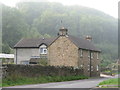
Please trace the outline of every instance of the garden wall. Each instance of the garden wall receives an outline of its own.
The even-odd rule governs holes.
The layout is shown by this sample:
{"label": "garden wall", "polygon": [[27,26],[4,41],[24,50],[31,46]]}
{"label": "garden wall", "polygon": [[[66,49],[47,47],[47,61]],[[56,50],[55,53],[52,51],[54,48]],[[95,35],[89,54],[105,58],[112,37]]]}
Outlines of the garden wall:
{"label": "garden wall", "polygon": [[3,73],[4,77],[10,76],[13,75],[18,75],[30,77],[46,76],[64,76],[79,75],[83,75],[83,69],[75,69],[72,67],[63,67],[65,66],[61,67],[57,66],[56,67],[52,66],[47,66],[33,65],[20,65],[8,64],[10,65],[5,65],[2,67],[6,67]]}

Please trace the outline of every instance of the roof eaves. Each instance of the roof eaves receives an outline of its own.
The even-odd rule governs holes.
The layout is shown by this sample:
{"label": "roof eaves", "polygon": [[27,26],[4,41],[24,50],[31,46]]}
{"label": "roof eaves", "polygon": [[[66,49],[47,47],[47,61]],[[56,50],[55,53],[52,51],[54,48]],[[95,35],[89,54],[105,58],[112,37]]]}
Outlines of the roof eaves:
{"label": "roof eaves", "polygon": [[17,48],[17,45],[25,38],[23,38],[16,44],[15,44],[13,48]]}

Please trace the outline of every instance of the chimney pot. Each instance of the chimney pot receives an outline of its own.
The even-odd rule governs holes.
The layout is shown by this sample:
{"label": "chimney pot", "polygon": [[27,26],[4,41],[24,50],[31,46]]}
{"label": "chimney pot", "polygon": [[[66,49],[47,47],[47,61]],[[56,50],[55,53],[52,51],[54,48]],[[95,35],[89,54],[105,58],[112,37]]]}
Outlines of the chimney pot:
{"label": "chimney pot", "polygon": [[63,27],[60,29],[59,30],[59,34],[58,35],[64,36],[69,35],[67,33],[68,31],[69,30]]}

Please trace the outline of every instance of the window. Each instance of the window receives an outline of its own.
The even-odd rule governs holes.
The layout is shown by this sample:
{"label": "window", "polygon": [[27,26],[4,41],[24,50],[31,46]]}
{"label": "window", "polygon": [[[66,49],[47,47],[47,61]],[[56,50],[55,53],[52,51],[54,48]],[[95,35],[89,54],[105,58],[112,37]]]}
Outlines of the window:
{"label": "window", "polygon": [[41,47],[40,50],[40,54],[47,54],[47,49],[45,47]]}
{"label": "window", "polygon": [[97,71],[99,71],[99,66],[97,64]]}
{"label": "window", "polygon": [[91,66],[91,71],[93,71],[93,66]]}
{"label": "window", "polygon": [[99,59],[99,53],[97,51],[97,59]]}
{"label": "window", "polygon": [[83,55],[83,50],[81,48],[80,53],[80,57],[84,56]]}
{"label": "window", "polygon": [[47,54],[47,50],[46,47],[48,47],[44,44],[43,43],[40,47],[40,54]]}
{"label": "window", "polygon": [[93,57],[93,52],[88,51],[88,58],[90,58],[90,54],[92,59]]}
{"label": "window", "polygon": [[81,68],[83,68],[83,65],[80,65]]}
{"label": "window", "polygon": [[22,64],[28,65],[29,63],[29,61],[21,61],[21,65]]}
{"label": "window", "polygon": [[88,71],[90,71],[90,65],[88,65]]}
{"label": "window", "polygon": [[40,48],[40,53],[43,53],[43,48]]}
{"label": "window", "polygon": [[93,52],[91,52],[91,58],[93,58]]}

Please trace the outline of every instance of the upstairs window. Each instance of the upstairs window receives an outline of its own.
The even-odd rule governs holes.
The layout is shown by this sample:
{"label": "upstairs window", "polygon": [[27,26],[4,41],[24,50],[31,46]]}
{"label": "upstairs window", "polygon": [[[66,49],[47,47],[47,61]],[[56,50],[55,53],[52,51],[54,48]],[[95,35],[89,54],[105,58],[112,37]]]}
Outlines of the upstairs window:
{"label": "upstairs window", "polygon": [[97,59],[99,59],[99,53],[97,51]]}
{"label": "upstairs window", "polygon": [[83,57],[83,51],[84,50],[80,49],[80,57]]}
{"label": "upstairs window", "polygon": [[91,58],[93,58],[93,52],[91,52]]}
{"label": "upstairs window", "polygon": [[40,46],[40,54],[47,54],[47,50],[46,45],[44,45],[44,44]]}
{"label": "upstairs window", "polygon": [[[88,51],[88,58],[89,58],[93,58],[93,52]],[[90,57],[90,56],[91,56],[92,57]]]}
{"label": "upstairs window", "polygon": [[47,49],[42,47],[41,49],[40,47],[40,54],[47,54]]}

